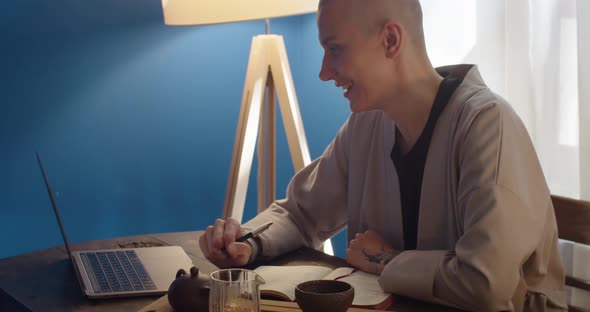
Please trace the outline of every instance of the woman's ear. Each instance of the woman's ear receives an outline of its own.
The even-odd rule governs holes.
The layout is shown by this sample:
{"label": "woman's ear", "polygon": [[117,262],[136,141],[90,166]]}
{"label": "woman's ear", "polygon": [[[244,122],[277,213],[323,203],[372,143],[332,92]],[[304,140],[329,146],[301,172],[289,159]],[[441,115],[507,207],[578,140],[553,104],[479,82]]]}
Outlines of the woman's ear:
{"label": "woman's ear", "polygon": [[385,51],[387,57],[392,58],[399,54],[404,37],[404,32],[402,26],[398,23],[392,20],[390,20],[383,26],[382,31],[382,38]]}

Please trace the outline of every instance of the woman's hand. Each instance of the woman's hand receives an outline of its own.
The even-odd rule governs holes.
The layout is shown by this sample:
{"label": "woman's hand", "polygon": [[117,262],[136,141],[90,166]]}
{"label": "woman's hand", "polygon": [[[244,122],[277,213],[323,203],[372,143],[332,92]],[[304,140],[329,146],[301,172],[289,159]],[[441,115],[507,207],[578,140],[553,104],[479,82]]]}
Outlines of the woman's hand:
{"label": "woman's hand", "polygon": [[346,256],[347,262],[363,271],[375,274],[380,274],[388,263],[396,256],[400,253],[392,248],[390,244],[385,241],[381,235],[371,230],[369,230],[364,233],[357,233],[354,239],[350,241]]}
{"label": "woman's hand", "polygon": [[[235,242],[240,235],[241,227],[240,223],[231,218],[226,221],[219,219],[216,220],[214,225],[208,226],[204,234],[199,239],[199,245],[205,257],[214,264],[220,268],[239,267],[246,265],[253,251],[251,245],[245,242]],[[225,247],[226,253],[220,250]]]}

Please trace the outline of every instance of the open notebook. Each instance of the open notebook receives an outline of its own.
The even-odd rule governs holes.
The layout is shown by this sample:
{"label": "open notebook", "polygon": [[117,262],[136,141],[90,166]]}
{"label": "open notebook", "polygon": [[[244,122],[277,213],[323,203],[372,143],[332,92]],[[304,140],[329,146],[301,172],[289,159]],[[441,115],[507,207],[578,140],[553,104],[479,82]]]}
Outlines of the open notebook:
{"label": "open notebook", "polygon": [[262,298],[278,298],[284,300],[291,301],[295,301],[295,288],[299,284],[306,281],[324,279],[337,279],[351,284],[354,288],[355,293],[354,297],[353,306],[377,309],[387,309],[393,302],[393,295],[382,290],[378,282],[378,276],[360,271],[352,272],[355,270],[350,267],[343,267],[335,269],[321,266],[262,266],[253,270],[257,273],[265,280],[265,284],[260,286],[260,290]]}

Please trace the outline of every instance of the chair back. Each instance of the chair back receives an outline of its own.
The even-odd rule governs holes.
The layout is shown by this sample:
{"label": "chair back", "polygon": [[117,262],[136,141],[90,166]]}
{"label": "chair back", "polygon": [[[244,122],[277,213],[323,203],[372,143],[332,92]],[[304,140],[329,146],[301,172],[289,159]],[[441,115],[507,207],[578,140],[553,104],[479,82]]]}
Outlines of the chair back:
{"label": "chair back", "polygon": [[590,276],[586,268],[590,263],[590,202],[553,195],[551,197],[555,212],[558,229],[560,255],[566,274],[566,285],[569,286],[568,291],[568,301],[569,311],[575,312],[586,311],[590,311]]}
{"label": "chair back", "polygon": [[559,238],[568,240],[583,244],[590,245],[590,202],[586,201],[573,199],[560,196],[552,195],[551,197],[555,211],[558,229]]}

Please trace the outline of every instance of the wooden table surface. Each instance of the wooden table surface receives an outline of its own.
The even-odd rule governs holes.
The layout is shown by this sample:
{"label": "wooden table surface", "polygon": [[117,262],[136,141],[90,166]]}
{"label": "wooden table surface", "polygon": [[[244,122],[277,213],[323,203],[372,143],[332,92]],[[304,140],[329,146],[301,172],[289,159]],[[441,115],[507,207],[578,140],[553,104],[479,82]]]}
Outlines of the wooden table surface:
{"label": "wooden table surface", "polygon": [[[59,246],[0,260],[0,311],[42,311],[46,312],[59,311],[91,312],[98,311],[120,312],[137,311],[157,300],[159,297],[142,297],[119,299],[100,299],[89,300],[83,294],[73,271],[64,246]],[[202,232],[198,231],[159,234],[151,234],[87,242],[72,245],[72,250],[86,250],[131,247],[147,245],[175,245],[182,246],[193,262],[201,271],[208,274],[218,269],[205,259],[198,246],[198,238]],[[254,265],[265,264],[282,265],[319,264],[335,268],[348,265],[343,259],[333,257],[312,249],[301,249],[267,263],[259,263]],[[393,307],[393,311],[457,311],[445,307],[402,298]]]}

